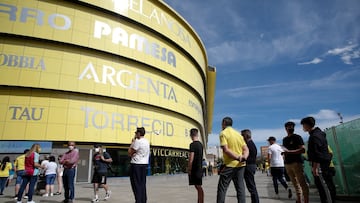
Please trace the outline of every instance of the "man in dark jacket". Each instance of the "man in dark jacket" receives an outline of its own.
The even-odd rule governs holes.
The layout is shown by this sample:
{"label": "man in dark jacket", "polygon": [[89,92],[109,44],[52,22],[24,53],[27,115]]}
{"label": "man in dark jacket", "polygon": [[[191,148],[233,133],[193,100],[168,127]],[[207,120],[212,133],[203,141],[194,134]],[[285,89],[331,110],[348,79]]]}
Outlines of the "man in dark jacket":
{"label": "man in dark jacket", "polygon": [[[321,203],[329,203],[330,201],[333,203],[335,202],[336,189],[332,180],[332,176],[329,172],[329,167],[331,159],[331,155],[329,153],[328,148],[328,144],[326,138],[326,134],[319,128],[315,126],[315,119],[312,117],[306,117],[301,120],[301,125],[303,125],[303,130],[309,133],[308,148],[307,155],[312,167],[312,173],[314,177],[315,184],[319,192]],[[329,190],[331,197],[329,201],[326,194],[327,190]],[[322,185],[321,178],[323,178],[326,183]]]}
{"label": "man in dark jacket", "polygon": [[247,188],[251,196],[251,203],[259,203],[259,199],[254,177],[256,170],[256,164],[257,150],[256,146],[252,140],[251,137],[251,131],[248,129],[246,129],[241,131],[241,135],[243,136],[246,143],[249,149],[249,155],[246,161],[246,166],[244,174],[244,177]]}

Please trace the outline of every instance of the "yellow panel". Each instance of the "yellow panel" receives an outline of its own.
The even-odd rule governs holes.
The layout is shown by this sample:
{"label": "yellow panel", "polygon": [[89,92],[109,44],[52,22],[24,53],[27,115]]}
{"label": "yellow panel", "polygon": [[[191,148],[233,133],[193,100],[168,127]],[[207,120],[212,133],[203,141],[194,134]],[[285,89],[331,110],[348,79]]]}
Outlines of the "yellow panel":
{"label": "yellow panel", "polygon": [[43,127],[45,126],[39,123],[28,123],[26,129],[25,133],[28,139],[31,138],[33,140],[43,140],[41,139],[46,138],[46,128]]}
{"label": "yellow panel", "polygon": [[5,125],[5,127],[3,131],[2,140],[22,140],[31,139],[31,137],[27,137],[25,129],[26,129],[26,122],[25,122],[21,125],[20,126],[18,122],[6,122]]}
{"label": "yellow panel", "polygon": [[[142,66],[117,59],[110,58],[106,55],[99,54],[95,56],[91,53],[87,55],[83,54],[78,54],[78,49],[69,49],[63,52],[56,49],[37,48],[39,53],[48,53],[53,57],[47,58],[45,57],[41,58],[23,55],[29,62],[27,68],[14,67],[10,68],[0,69],[0,73],[4,72],[6,77],[3,84],[8,85],[14,85],[36,87],[60,90],[71,91],[101,95],[130,100],[154,105],[174,111],[182,109],[181,113],[197,120],[198,122],[203,123],[203,102],[199,101],[199,96],[194,94],[192,90],[184,86],[181,82],[173,81],[164,73],[155,72]],[[17,79],[16,74],[20,74],[20,79]],[[37,49],[33,48],[32,50],[35,54]],[[198,77],[198,82],[202,79]],[[6,45],[8,48],[12,45]],[[186,78],[197,79],[191,77]]]}
{"label": "yellow panel", "polygon": [[66,125],[58,124],[48,124],[46,130],[46,138],[47,140],[51,140],[58,141],[56,140],[63,141],[67,139],[65,139],[66,131]]}
{"label": "yellow panel", "polygon": [[[193,120],[189,119],[178,114],[159,110],[150,106],[116,100],[77,95],[59,95],[55,92],[49,91],[45,93],[44,91],[34,90],[28,93],[19,91],[23,98],[32,97],[31,103],[24,105],[13,105],[12,102],[17,100],[17,96],[10,95],[9,104],[2,104],[0,110],[4,114],[6,111],[6,117],[0,122],[0,126],[4,126],[1,132],[0,139],[7,140],[63,140],[73,140],[87,142],[124,143],[129,144],[136,128],[143,125],[147,131],[146,137],[151,140],[153,146],[161,146],[181,148],[187,149],[190,140],[187,132],[192,128],[202,126]],[[17,106],[16,116],[14,116],[14,109],[9,109],[10,106]],[[39,108],[43,108],[43,113],[39,114]],[[38,111],[33,114],[32,111],[35,109]],[[14,93],[20,89],[13,89]]]}
{"label": "yellow panel", "polygon": [[[108,0],[102,0],[101,2],[97,0],[80,0],[99,7],[130,18],[144,25],[156,30],[177,43],[178,44],[193,56],[194,59],[198,61],[204,73],[206,72],[207,64],[207,59],[205,55],[205,50],[204,46],[198,36],[188,23],[180,16],[175,12],[160,1],[129,1],[131,5],[124,8],[124,4],[120,1]],[[141,4],[141,6],[137,5]],[[119,5],[121,8],[120,10]]]}
{"label": "yellow panel", "polygon": [[[76,10],[73,3],[62,1],[56,1],[56,4],[41,1],[27,0],[29,1],[9,2],[7,5],[16,7],[19,12],[24,8],[24,4],[34,3],[29,8],[38,13],[33,16],[28,16],[23,23],[19,19],[13,20],[9,19],[5,13],[0,13],[2,20],[13,24],[14,29],[10,30],[1,29],[0,32],[10,33],[14,34],[58,41],[59,42],[70,43],[81,46],[99,50],[126,57],[148,64],[155,68],[173,75],[189,84],[204,98],[204,82],[202,78],[205,77],[205,72],[206,64],[204,63],[206,56],[202,46],[197,43],[193,43],[191,47],[186,48],[194,59],[204,61],[200,63],[201,70],[198,70],[198,65],[193,63],[191,59],[179,49],[161,37],[156,36],[156,34],[143,29],[120,19],[113,20],[110,18],[105,18],[103,13],[88,8],[83,11]],[[161,25],[159,31],[169,31],[166,26]],[[142,42],[135,43],[134,39],[145,40]],[[188,77],[188,73],[192,73],[195,77]],[[173,18],[172,21],[178,20],[182,22],[180,18]],[[71,14],[66,15],[62,12],[63,10]],[[153,5],[147,3],[144,5],[153,7]],[[76,28],[75,25],[82,25],[81,28]],[[39,13],[43,13],[43,19]],[[26,81],[32,84],[33,81]],[[156,8],[158,12],[160,8]],[[69,11],[73,8],[73,12]],[[189,34],[189,39],[195,36],[191,37]]]}

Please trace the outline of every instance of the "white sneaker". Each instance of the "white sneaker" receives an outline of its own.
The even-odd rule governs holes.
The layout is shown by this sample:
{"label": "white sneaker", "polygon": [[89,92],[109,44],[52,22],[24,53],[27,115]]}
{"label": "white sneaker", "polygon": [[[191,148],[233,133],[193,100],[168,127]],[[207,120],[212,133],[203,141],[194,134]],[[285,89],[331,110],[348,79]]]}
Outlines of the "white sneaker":
{"label": "white sneaker", "polygon": [[99,202],[99,200],[98,195],[95,195],[95,198],[91,201],[94,202]]}
{"label": "white sneaker", "polygon": [[49,196],[48,193],[46,193],[41,196],[43,197],[48,197]]}
{"label": "white sneaker", "polygon": [[31,200],[33,201],[29,201],[26,203],[35,203],[35,201]]}
{"label": "white sneaker", "polygon": [[54,196],[54,194],[52,193],[50,193],[50,196]]}
{"label": "white sneaker", "polygon": [[107,191],[107,192],[104,198],[105,200],[109,199],[111,195],[111,191]]}
{"label": "white sneaker", "polygon": [[17,203],[23,203],[21,201],[17,201]]}

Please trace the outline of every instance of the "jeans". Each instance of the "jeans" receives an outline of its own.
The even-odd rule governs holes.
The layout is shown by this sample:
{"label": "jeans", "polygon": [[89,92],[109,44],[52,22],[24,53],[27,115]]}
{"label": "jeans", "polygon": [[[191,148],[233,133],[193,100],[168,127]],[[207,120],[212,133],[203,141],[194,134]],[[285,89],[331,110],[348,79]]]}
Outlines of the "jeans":
{"label": "jeans", "polygon": [[259,199],[257,190],[254,176],[256,171],[256,164],[247,164],[245,168],[244,177],[246,185],[247,188],[251,196],[251,202],[254,203],[259,203]]}
{"label": "jeans", "polygon": [[17,198],[17,201],[21,201],[21,199],[23,195],[23,193],[28,183],[29,183],[28,196],[28,202],[30,202],[32,201],[32,197],[34,192],[35,185],[37,181],[37,176],[31,176],[25,175],[24,177],[23,175],[23,180],[20,187]]}
{"label": "jeans", "polygon": [[75,168],[67,169],[65,168],[63,172],[63,177],[64,195],[66,201],[74,199],[75,193],[74,181],[76,169]]}
{"label": "jeans", "polygon": [[135,198],[135,203],[146,203],[147,201],[146,182],[146,176],[147,164],[131,164],[130,167],[130,179],[131,185]]}
{"label": "jeans", "polygon": [[245,203],[245,194],[244,175],[245,167],[234,167],[236,168],[229,167],[225,167],[220,174],[217,191],[217,203],[223,203],[225,202],[225,198],[228,187],[232,179],[237,193],[237,197],[238,203]]}
{"label": "jeans", "polygon": [[16,172],[17,176],[16,180],[16,184],[20,185],[21,184],[23,180],[23,176],[25,175],[25,170],[19,170],[17,171]]}
{"label": "jeans", "polygon": [[278,188],[278,181],[277,183],[278,179],[282,185],[283,185],[285,189],[288,189],[288,186],[285,180],[284,179],[284,167],[271,167],[270,170],[271,168],[271,173],[273,182],[274,190],[275,188],[275,193],[277,194],[279,193]]}
{"label": "jeans", "polygon": [[3,194],[3,192],[5,188],[5,187],[8,177],[0,177],[0,194]]}

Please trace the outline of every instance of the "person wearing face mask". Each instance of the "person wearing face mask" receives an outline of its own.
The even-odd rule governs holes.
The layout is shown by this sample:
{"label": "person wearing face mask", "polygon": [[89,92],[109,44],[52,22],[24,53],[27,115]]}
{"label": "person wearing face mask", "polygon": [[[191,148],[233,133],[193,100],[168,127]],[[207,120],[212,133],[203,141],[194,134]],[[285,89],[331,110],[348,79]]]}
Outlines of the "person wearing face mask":
{"label": "person wearing face mask", "polygon": [[107,174],[109,165],[112,161],[110,154],[104,151],[101,144],[95,144],[94,147],[95,155],[94,153],[93,160],[94,173],[93,176],[92,181],[94,189],[94,196],[95,196],[92,202],[99,202],[99,198],[98,193],[99,186],[102,186],[105,190],[106,194],[105,195],[104,200],[106,200],[110,198],[111,192],[108,185],[107,184]]}
{"label": "person wearing face mask", "polygon": [[295,123],[290,121],[285,123],[285,129],[287,133],[287,136],[283,138],[284,156],[284,161],[286,170],[294,187],[295,187],[297,198],[296,202],[301,203],[302,198],[304,203],[309,203],[309,188],[305,180],[304,170],[303,165],[303,160],[302,156],[305,152],[305,148],[303,140],[300,135],[294,134]]}
{"label": "person wearing face mask", "polygon": [[64,195],[65,199],[62,203],[72,203],[74,199],[75,193],[74,181],[76,170],[77,164],[79,160],[79,151],[75,146],[75,142],[69,140],[68,144],[68,148],[69,150],[65,153],[63,155],[59,162],[59,163],[63,165],[64,170],[63,173],[63,177]]}

